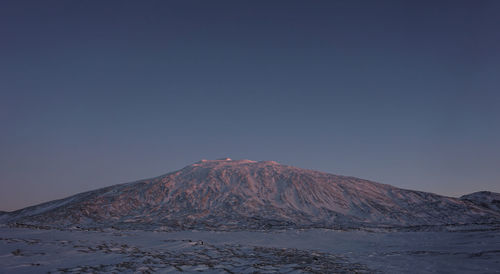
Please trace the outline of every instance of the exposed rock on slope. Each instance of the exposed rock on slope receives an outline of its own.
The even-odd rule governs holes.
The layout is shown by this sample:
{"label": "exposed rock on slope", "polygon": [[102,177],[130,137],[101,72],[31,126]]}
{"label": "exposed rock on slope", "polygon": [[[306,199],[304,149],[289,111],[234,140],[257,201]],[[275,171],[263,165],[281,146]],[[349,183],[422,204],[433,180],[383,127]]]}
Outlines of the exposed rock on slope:
{"label": "exposed rock on slope", "polygon": [[37,225],[99,227],[169,228],[242,229],[284,227],[347,227],[392,225],[402,226],[489,222],[500,220],[500,213],[477,205],[469,201],[422,192],[401,189],[391,186],[352,177],[347,177],[282,165],[275,162],[223,159],[219,160],[203,160],[177,171],[158,177],[131,183],[117,185],[79,194],[63,199],[19,210],[9,214],[9,222]]}

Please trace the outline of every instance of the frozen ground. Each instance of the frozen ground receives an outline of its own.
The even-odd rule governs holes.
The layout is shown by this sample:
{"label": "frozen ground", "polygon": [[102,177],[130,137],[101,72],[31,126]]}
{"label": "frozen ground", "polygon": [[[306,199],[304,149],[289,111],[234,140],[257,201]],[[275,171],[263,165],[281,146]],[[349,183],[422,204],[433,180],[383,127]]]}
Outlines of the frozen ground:
{"label": "frozen ground", "polygon": [[1,227],[0,232],[0,273],[33,273],[132,272],[173,272],[250,273],[254,272],[265,273],[275,272],[292,273],[310,272],[323,273],[356,273],[500,273],[500,231],[454,232],[366,232],[356,231],[350,232],[314,229],[265,232],[210,232],[204,231],[166,232],[118,231],[73,231],[41,230]]}

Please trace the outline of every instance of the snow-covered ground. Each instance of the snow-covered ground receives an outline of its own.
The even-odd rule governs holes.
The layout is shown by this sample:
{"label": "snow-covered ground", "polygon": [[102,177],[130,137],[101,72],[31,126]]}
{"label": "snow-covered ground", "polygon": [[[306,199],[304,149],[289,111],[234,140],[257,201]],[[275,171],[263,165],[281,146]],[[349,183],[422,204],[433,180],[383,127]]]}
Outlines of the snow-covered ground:
{"label": "snow-covered ground", "polygon": [[0,232],[0,273],[87,272],[185,272],[238,273],[267,272],[298,273],[303,272],[332,273],[372,273],[376,272],[387,273],[500,273],[500,231],[436,232],[388,232],[338,231],[317,229],[264,232],[220,232],[198,231],[167,232],[119,231],[73,231],[41,230],[1,227]]}

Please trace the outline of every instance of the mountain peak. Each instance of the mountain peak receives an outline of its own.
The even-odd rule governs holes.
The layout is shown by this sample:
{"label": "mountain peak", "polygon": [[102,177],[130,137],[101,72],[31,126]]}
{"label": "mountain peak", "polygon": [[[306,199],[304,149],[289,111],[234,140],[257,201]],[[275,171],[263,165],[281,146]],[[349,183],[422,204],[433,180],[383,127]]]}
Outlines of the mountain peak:
{"label": "mountain peak", "polygon": [[279,163],[274,161],[256,161],[245,159],[234,160],[230,158],[218,158],[220,159],[211,160],[203,159],[193,164],[194,166],[207,165],[220,165],[227,166],[227,165],[231,166],[235,166],[243,164],[253,164],[274,165],[279,165]]}

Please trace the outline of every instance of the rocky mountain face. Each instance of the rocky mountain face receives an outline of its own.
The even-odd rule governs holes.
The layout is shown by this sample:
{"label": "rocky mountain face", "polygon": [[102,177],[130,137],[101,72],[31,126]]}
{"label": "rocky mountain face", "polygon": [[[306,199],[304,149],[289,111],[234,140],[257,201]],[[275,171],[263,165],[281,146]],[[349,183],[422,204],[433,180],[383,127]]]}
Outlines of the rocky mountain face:
{"label": "rocky mountain face", "polygon": [[79,194],[66,198],[15,211],[2,218],[4,222],[31,225],[41,225],[53,227],[111,227],[149,229],[253,229],[318,227],[339,228],[457,224],[499,222],[500,213],[468,199],[458,199],[424,192],[400,189],[395,187],[352,177],[341,176],[283,165],[270,161],[260,161],[222,159],[218,160],[203,160],[176,171],[154,178],[104,188]]}

